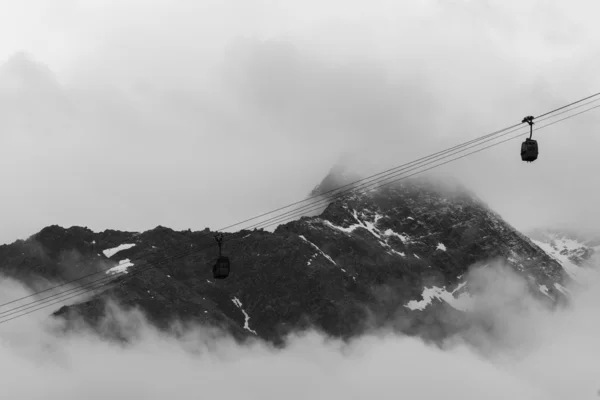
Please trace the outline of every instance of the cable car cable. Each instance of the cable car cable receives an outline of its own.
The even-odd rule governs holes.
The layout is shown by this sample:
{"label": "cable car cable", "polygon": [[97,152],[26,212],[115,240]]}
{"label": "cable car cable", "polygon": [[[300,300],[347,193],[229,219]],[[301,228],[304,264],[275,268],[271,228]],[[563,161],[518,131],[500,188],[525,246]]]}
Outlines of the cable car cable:
{"label": "cable car cable", "polygon": [[[569,118],[571,118],[584,112],[586,112],[592,109],[598,107],[593,107],[589,109],[579,113],[575,114],[554,122],[541,127],[538,129],[541,129],[545,127]],[[473,154],[473,153],[481,151],[486,148],[484,148],[467,154],[457,158],[441,164],[439,164],[427,169],[431,169],[436,167],[440,165],[442,165],[460,158],[464,158],[467,155]],[[516,136],[508,139],[502,142],[489,146],[485,147],[487,148],[492,147],[496,145],[513,139],[519,136],[519,135]],[[411,175],[412,176],[425,171],[420,171],[416,173]],[[192,251],[194,252],[184,252],[187,253],[192,253],[197,251]],[[101,280],[103,280],[112,277],[107,277],[103,279]],[[93,282],[89,284],[93,284],[97,282]],[[404,179],[407,177],[404,177],[400,179]],[[149,268],[153,267],[151,264]],[[394,182],[392,182],[387,183],[390,184]],[[381,186],[384,186],[388,184],[385,184]],[[273,225],[273,223],[272,223],[268,225]],[[95,288],[91,290],[96,290],[96,288]],[[177,258],[175,257],[169,257],[172,258]],[[64,295],[64,293],[60,295]],[[114,279],[116,278],[111,278]]]}
{"label": "cable car cable", "polygon": [[[362,184],[352,187],[351,188],[336,194],[334,196],[320,200],[316,202],[289,211],[279,216],[273,217],[265,221],[260,222],[246,228],[246,229],[259,228],[264,223],[270,221],[274,221],[279,219],[286,215],[297,215],[296,213],[301,210],[311,207],[319,203],[323,206],[335,199],[342,198],[347,194],[345,193],[351,194],[361,186],[366,184],[368,182],[363,182]],[[464,149],[447,155],[437,159],[435,161],[441,160],[469,149],[499,138],[514,132],[521,128],[517,128],[509,131],[494,138],[485,141],[474,146],[469,146]],[[397,176],[401,172],[403,174],[414,170],[417,168],[411,168],[407,170],[402,170],[387,174],[377,179],[375,183],[382,178],[388,176],[388,178],[382,180],[390,179],[389,177]],[[600,100],[600,98],[574,108],[575,109]],[[417,166],[419,167],[425,166],[430,164],[430,162]],[[556,115],[560,115],[574,109],[570,109]],[[321,207],[313,208],[307,211],[314,211]],[[525,133],[524,132],[516,136],[518,137]],[[365,187],[370,187],[374,184],[370,184]],[[550,118],[547,118],[540,120],[543,121]]]}
{"label": "cable car cable", "polygon": [[[381,184],[378,186],[381,187],[386,186],[408,178],[418,174],[449,163],[484,150],[506,142],[512,140],[519,138],[523,133],[519,134],[504,140],[463,155],[433,166],[423,170],[418,171],[410,175],[405,176],[386,183],[375,182],[372,186],[376,184]],[[322,204],[316,207],[305,211],[300,214],[305,214],[309,212],[318,210],[318,209],[322,208]],[[267,226],[284,223],[284,221],[273,221]],[[562,120],[561,120],[548,124],[536,129],[537,130],[542,129]],[[294,219],[299,215],[291,215],[285,219]],[[600,105],[596,106],[582,112],[581,113],[589,111],[596,108],[600,107]],[[356,193],[364,193],[365,187]],[[563,118],[563,120],[571,117],[571,116]],[[349,194],[355,194],[354,192]]]}
{"label": "cable car cable", "polygon": [[[444,163],[436,165],[427,169],[431,169],[444,164],[448,163],[457,159],[466,157],[466,156],[483,150],[487,148],[492,147],[501,143],[517,138],[519,135],[510,138],[499,143],[494,144],[467,154],[462,156],[455,159],[450,160]],[[538,128],[539,129],[549,126],[566,119],[571,118],[584,112],[590,111],[592,109],[596,108],[600,106],[596,106],[582,112],[569,116],[558,121],[555,121],[551,123]],[[381,185],[383,186],[393,183],[395,182],[391,182]],[[420,171],[410,176],[412,176],[425,171]],[[404,177],[397,180],[405,179],[408,177]],[[92,291],[98,289],[96,287],[91,290]],[[82,288],[71,289],[74,290],[79,290]],[[65,294],[63,293],[59,295],[62,297]],[[93,282],[89,284],[94,284],[97,282]],[[150,267],[154,267],[151,264]],[[111,277],[107,277],[106,279]],[[191,253],[193,252],[188,252]],[[103,286],[105,285],[100,285]],[[52,297],[54,296],[49,296]],[[16,307],[19,308],[21,307]]]}
{"label": "cable car cable", "polygon": [[[516,138],[522,135],[520,134],[516,136],[515,136],[503,141],[486,147],[456,158],[440,164],[438,164],[425,170],[416,173],[409,176],[412,176],[430,169],[435,168],[438,166],[443,165],[455,160],[466,157],[466,156],[483,150],[497,145]],[[86,284],[87,285],[95,284],[99,281],[109,278],[111,279],[111,281],[87,291],[83,291],[85,292],[89,292],[93,291],[102,286],[108,285],[109,284],[113,281],[130,278],[131,277],[138,274],[135,272],[142,272],[142,270],[139,270],[134,272],[130,273],[129,272],[127,276],[119,275],[119,276],[115,278],[111,277],[106,277],[96,281]],[[537,130],[554,124],[573,117],[596,108],[600,106],[595,106],[597,107],[592,107],[583,111],[570,116],[564,118],[560,120],[552,122],[553,123],[548,124],[536,129]],[[98,273],[94,273],[88,275],[66,283],[55,286],[54,288],[76,281],[78,281],[87,277],[97,274]],[[35,293],[31,295],[21,298],[22,299],[34,296],[42,292],[43,292],[54,289],[52,288],[39,292]],[[383,186],[390,184],[402,179],[406,179],[408,177],[405,177],[398,179],[395,181],[390,182],[382,185]],[[2,304],[0,307],[9,304],[13,303],[21,299],[17,299],[7,303]],[[195,250],[191,252],[185,252],[184,256],[198,252],[198,250]],[[164,261],[165,261],[166,263],[167,259],[171,259],[180,258],[179,256],[175,257],[166,257]],[[588,98],[594,97],[593,96],[589,96],[589,97],[573,103],[571,104],[575,104],[580,102]],[[568,105],[557,109],[558,110],[568,107]],[[45,306],[32,311],[31,312],[32,312],[36,311],[39,309],[47,307]],[[82,288],[81,287],[74,289],[70,289],[73,290],[79,290]],[[550,113],[544,113],[546,114],[542,114],[542,116],[548,115]],[[149,268],[153,268],[154,266],[149,264]],[[65,292],[61,294],[56,294],[62,296],[67,292]],[[74,296],[71,297],[74,297],[79,295],[83,293],[79,293]],[[25,312],[27,313],[21,314],[24,315],[31,313],[29,312]],[[118,285],[123,282],[119,282],[121,283],[115,283],[115,285]],[[511,128],[505,128],[503,131]],[[41,301],[40,300],[37,301],[32,303],[34,303]],[[270,213],[267,213],[263,215],[267,215]],[[275,223],[272,223],[268,225],[272,225]],[[595,96],[599,94],[600,94],[599,92],[598,94],[594,95]],[[369,178],[365,178],[362,180],[367,179]],[[60,301],[65,300],[67,299],[63,299]],[[287,207],[283,207],[282,209],[283,209]],[[48,296],[50,297],[48,298],[52,297],[54,296]],[[5,321],[1,321],[0,323],[1,323]],[[298,203],[294,203],[294,204],[298,204],[299,202]],[[106,272],[104,271],[99,271],[102,272]],[[455,146],[455,148],[457,147],[459,146]],[[519,123],[517,126],[520,125]],[[567,110],[570,111],[572,110]],[[469,141],[472,142],[474,141]],[[21,307],[16,307],[19,308]],[[0,315],[2,314],[1,312]]]}
{"label": "cable car cable", "polygon": [[[431,155],[423,157],[397,167],[392,168],[377,174],[353,182],[338,188],[330,190],[319,195],[312,196],[302,200],[256,216],[225,227],[218,231],[222,231],[253,220],[301,203],[339,189],[343,187],[352,185],[374,176],[377,176],[389,172],[402,166],[409,165],[421,160],[429,158],[436,155],[445,153],[446,152],[472,143],[513,128],[514,128],[523,124],[522,122],[482,136],[481,137],[464,142],[449,149],[439,151]],[[591,98],[599,96],[600,92],[594,94],[560,107],[554,110],[547,112],[534,118],[540,118],[576,104]]]}
{"label": "cable car cable", "polygon": [[600,92],[594,94],[581,99],[571,103],[564,106],[562,106],[553,110],[537,116],[533,118],[537,119],[546,116],[546,115],[555,113],[555,112],[563,109],[586,100],[597,96],[600,95]]}
{"label": "cable car cable", "polygon": [[[301,203],[317,197],[320,197],[328,193],[333,192],[379,175],[385,174],[396,169],[419,162],[450,151],[454,150],[495,135],[507,130],[522,125],[520,124],[516,124],[510,127],[499,130],[468,141],[450,148],[396,167],[387,170],[382,172],[350,183],[325,192],[271,211],[223,228],[218,231],[223,231],[231,227],[271,214],[275,212]],[[56,285],[41,291],[37,292],[37,294],[49,291],[68,284],[74,282],[84,279],[90,276],[96,275],[106,271],[111,268],[106,268],[108,269],[98,271],[64,283]],[[598,93],[591,95],[579,100],[540,115],[536,118],[540,118],[583,101],[600,95],[600,91]],[[16,302],[35,295],[34,293],[1,305],[2,306]],[[581,105],[572,109],[571,110],[581,107]],[[600,98],[592,101],[598,101]]]}

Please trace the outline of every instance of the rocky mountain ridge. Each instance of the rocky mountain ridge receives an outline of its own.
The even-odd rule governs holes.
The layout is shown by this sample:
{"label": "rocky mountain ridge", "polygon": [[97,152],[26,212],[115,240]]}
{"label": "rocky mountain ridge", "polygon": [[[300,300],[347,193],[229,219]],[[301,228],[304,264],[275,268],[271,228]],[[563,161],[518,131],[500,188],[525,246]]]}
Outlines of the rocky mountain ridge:
{"label": "rocky mountain ridge", "polygon": [[[409,334],[419,334],[435,341],[460,328],[462,311],[468,309],[473,290],[465,279],[470,266],[501,259],[527,279],[533,294],[550,302],[560,302],[565,296],[563,267],[533,242],[513,228],[472,193],[463,188],[422,179],[413,179],[333,201],[319,216],[307,217],[281,225],[273,233],[259,230],[225,233],[224,252],[232,259],[231,277],[221,281],[212,280],[211,271],[218,249],[210,231],[175,231],[162,227],[139,233],[108,230],[97,234],[86,228],[50,226],[28,239],[0,247],[0,271],[26,282],[35,289],[41,285],[33,276],[40,276],[46,281],[72,280],[95,271],[95,276],[79,281],[84,284],[106,276],[113,276],[119,284],[80,303],[55,309],[54,315],[69,319],[79,315],[93,325],[102,317],[106,298],[113,298],[125,306],[138,307],[158,326],[166,329],[174,319],[222,327],[238,338],[258,337],[278,343],[289,331],[314,326],[333,336],[350,337],[374,326],[390,326]],[[322,187],[339,178],[327,176]]]}
{"label": "rocky mountain ridge", "polygon": [[600,249],[600,235],[586,232],[578,232],[573,229],[565,228],[540,228],[527,233],[534,243],[562,265],[569,277],[577,281],[585,280],[586,271],[595,265]]}

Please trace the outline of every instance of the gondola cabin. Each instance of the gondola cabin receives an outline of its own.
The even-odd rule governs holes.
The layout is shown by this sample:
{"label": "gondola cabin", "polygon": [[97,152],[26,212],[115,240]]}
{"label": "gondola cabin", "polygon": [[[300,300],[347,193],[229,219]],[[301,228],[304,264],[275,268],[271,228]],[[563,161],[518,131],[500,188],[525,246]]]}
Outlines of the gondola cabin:
{"label": "gondola cabin", "polygon": [[521,149],[521,155],[522,161],[529,162],[535,161],[538,157],[538,145],[536,140],[531,139],[527,138],[522,144]]}
{"label": "gondola cabin", "polygon": [[230,272],[230,261],[228,257],[224,256],[220,256],[213,267],[213,277],[216,279],[224,279],[228,277]]}

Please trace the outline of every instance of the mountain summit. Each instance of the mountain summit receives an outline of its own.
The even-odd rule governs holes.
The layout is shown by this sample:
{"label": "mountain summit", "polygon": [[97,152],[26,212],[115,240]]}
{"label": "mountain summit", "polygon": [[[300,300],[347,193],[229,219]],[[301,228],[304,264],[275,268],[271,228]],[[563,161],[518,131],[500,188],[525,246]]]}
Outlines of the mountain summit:
{"label": "mountain summit", "polygon": [[[461,326],[461,314],[470,308],[475,290],[467,279],[469,267],[500,259],[526,279],[532,294],[553,304],[565,299],[563,266],[525,236],[514,229],[472,193],[454,185],[441,186],[433,180],[411,179],[363,193],[356,193],[330,203],[320,215],[301,219],[279,226],[273,233],[259,230],[225,233],[224,251],[232,261],[232,274],[223,281],[214,281],[210,270],[219,251],[210,231],[175,231],[161,226],[143,233],[112,231],[96,233],[84,228],[50,227],[26,240],[0,247],[0,268],[4,273],[32,283],[34,274],[52,281],[109,268],[102,276],[114,276],[118,284],[77,304],[60,308],[53,315],[69,319],[79,315],[92,324],[98,323],[104,312],[105,300],[111,298],[128,307],[138,307],[159,327],[167,328],[172,321],[178,319],[219,326],[240,338],[257,336],[277,343],[291,330],[314,326],[333,336],[350,337],[374,326],[388,325],[394,321],[411,321],[395,327],[403,332],[439,340]],[[330,176],[325,181],[340,180],[344,177]]]}

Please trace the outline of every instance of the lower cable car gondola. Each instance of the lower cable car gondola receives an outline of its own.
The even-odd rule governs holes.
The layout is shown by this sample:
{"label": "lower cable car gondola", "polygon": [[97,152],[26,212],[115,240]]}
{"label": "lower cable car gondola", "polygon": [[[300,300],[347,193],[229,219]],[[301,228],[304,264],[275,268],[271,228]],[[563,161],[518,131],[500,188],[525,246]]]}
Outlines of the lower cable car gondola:
{"label": "lower cable car gondola", "polygon": [[527,162],[531,162],[535,161],[538,157],[538,145],[536,140],[531,139],[533,122],[534,116],[527,116],[521,121],[526,122],[530,125],[530,137],[523,142],[521,146],[521,160]]}
{"label": "lower cable car gondola", "polygon": [[219,256],[216,262],[213,266],[213,277],[216,279],[224,279],[228,277],[230,272],[230,261],[228,257],[222,255],[222,245],[223,235],[218,233],[215,237],[219,247]]}

